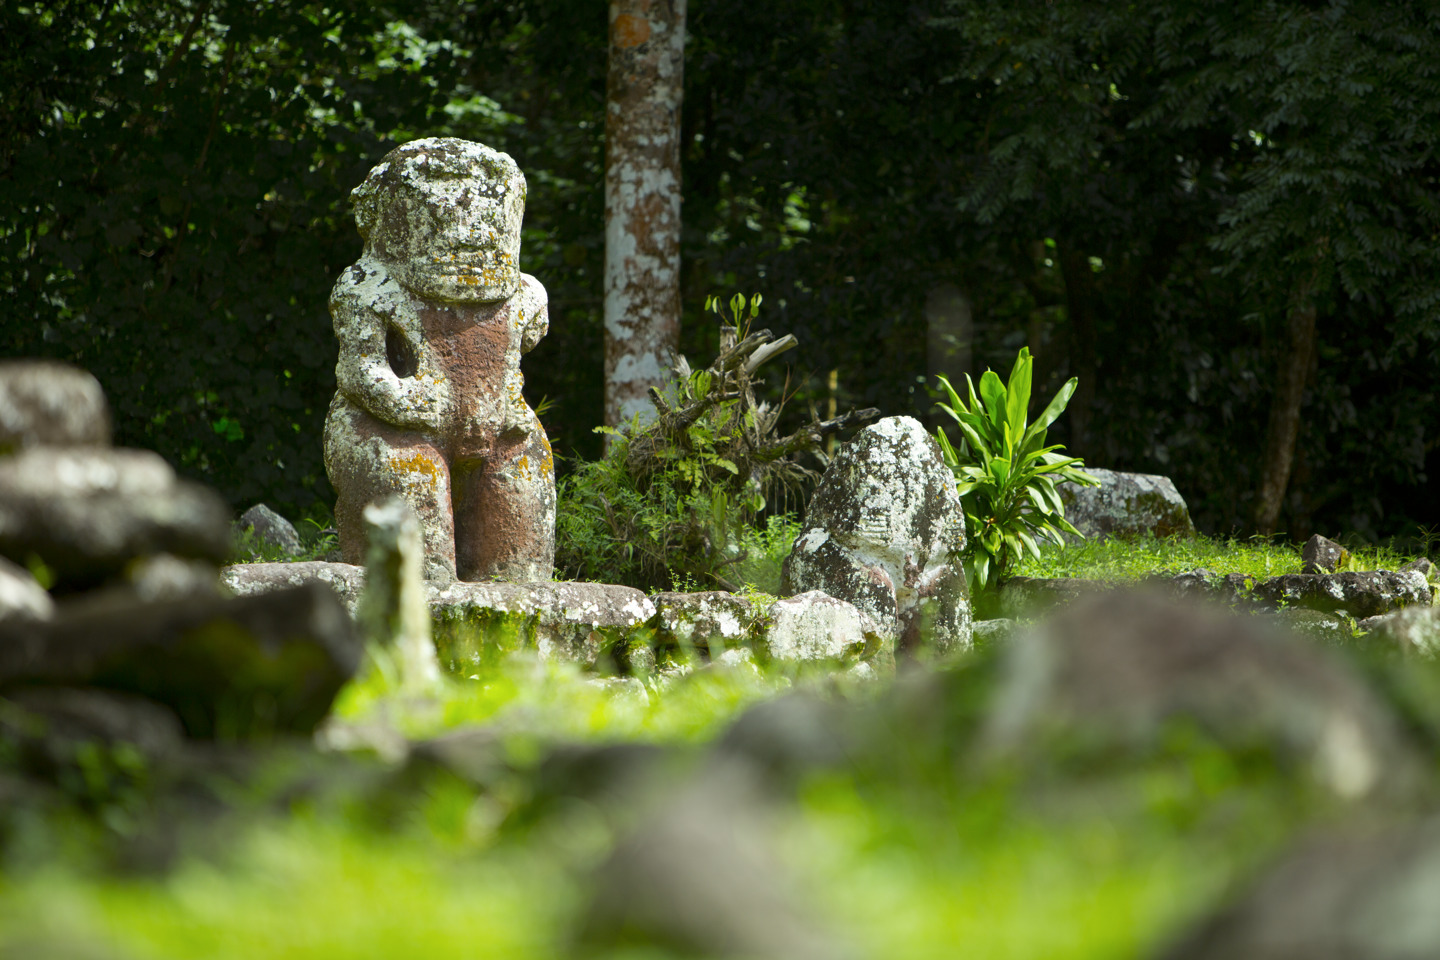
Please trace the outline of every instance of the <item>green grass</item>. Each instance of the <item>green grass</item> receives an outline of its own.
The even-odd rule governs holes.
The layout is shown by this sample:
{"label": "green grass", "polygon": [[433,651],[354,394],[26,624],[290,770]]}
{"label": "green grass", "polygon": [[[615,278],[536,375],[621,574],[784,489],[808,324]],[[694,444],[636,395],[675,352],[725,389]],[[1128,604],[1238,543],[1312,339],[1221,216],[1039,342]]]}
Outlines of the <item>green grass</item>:
{"label": "green grass", "polygon": [[[1178,573],[1203,568],[1218,574],[1240,573],[1258,578],[1301,572],[1302,563],[1298,546],[1263,538],[1225,539],[1202,536],[1162,538],[1148,536],[1126,539],[1088,540],[1080,543],[1049,547],[1039,558],[1029,557],[1017,567],[1013,574],[1028,577],[1121,580],[1139,579],[1153,573]],[[1352,546],[1349,570],[1394,570],[1415,556],[1402,554],[1384,546]]]}

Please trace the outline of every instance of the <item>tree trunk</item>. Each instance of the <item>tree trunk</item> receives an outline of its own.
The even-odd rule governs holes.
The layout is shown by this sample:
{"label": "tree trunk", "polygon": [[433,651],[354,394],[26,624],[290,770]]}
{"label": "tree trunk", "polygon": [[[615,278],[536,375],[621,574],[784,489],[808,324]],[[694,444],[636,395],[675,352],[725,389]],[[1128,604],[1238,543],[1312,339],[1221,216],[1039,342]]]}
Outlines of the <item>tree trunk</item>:
{"label": "tree trunk", "polygon": [[646,420],[655,415],[647,390],[664,384],[679,340],[680,194],[680,128],[686,0],[611,0],[606,130],[604,323],[605,327],[605,424],[614,426],[638,413]]}
{"label": "tree trunk", "polygon": [[1093,273],[1089,260],[1078,246],[1062,239],[1058,245],[1057,253],[1066,290],[1067,317],[1070,327],[1072,369],[1079,383],[1066,411],[1069,424],[1069,441],[1067,453],[1074,456],[1093,455],[1091,421],[1097,374],[1095,304]]}
{"label": "tree trunk", "polygon": [[1261,480],[1257,492],[1254,520],[1257,531],[1267,535],[1275,532],[1289,482],[1298,437],[1303,394],[1316,343],[1316,308],[1309,285],[1301,288],[1288,316],[1286,349],[1279,362],[1277,381],[1270,411]]}

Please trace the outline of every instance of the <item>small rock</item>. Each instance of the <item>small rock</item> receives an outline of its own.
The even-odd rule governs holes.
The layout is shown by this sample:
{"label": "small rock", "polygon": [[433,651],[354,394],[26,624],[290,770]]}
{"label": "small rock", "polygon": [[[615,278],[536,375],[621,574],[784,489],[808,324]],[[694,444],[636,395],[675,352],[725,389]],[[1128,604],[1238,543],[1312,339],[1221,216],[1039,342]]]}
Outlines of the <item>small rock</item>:
{"label": "small rock", "polygon": [[48,593],[27,570],[0,557],[0,623],[16,621],[32,621],[49,619],[54,613],[54,603]]}
{"label": "small rock", "polygon": [[166,461],[150,450],[71,448],[32,448],[0,460],[0,553],[23,564],[36,556],[55,574],[57,587],[86,586],[121,574],[130,560],[143,555],[163,553],[220,563],[231,549],[228,510],[218,495],[200,485],[179,479]]}
{"label": "small rock", "polygon": [[1111,536],[1134,536],[1150,534],[1158,538],[1193,535],[1195,531],[1187,506],[1171,479],[1163,476],[1121,472],[1086,466],[1085,471],[1101,482],[1097,488],[1063,482],[1056,487],[1065,508],[1065,516],[1085,537],[1102,539]]}
{"label": "small rock", "polygon": [[1164,960],[1309,960],[1426,960],[1440,955],[1440,912],[1435,909],[1436,884],[1440,874],[1440,821],[1432,820],[1370,833],[1355,830],[1306,841],[1270,868],[1239,898],[1201,922],[1180,941],[1157,955]]}
{"label": "small rock", "polygon": [[0,362],[0,456],[39,446],[107,446],[110,442],[110,420],[104,393],[97,379],[85,370],[50,361],[27,360]]}
{"label": "small rock", "polygon": [[1427,558],[1422,557],[1402,565],[1397,572],[1418,572],[1431,584],[1435,584],[1440,577],[1440,569]]}
{"label": "small rock", "polygon": [[775,603],[772,607],[764,639],[765,648],[772,662],[854,662],[888,652],[893,641],[874,620],[851,604],[818,591],[810,591]]}
{"label": "small rock", "polygon": [[146,602],[124,594],[105,594],[63,605],[51,621],[34,624],[0,624],[0,692],[36,685],[89,686],[138,694],[173,708],[192,737],[227,737],[276,732],[310,733],[328,711],[335,695],[359,666],[363,649],[343,608],[328,589],[312,584],[263,596],[242,598],[192,598]]}
{"label": "small rock", "polygon": [[1009,640],[1016,631],[1016,621],[1012,619],[1002,618],[988,620],[976,621],[973,626],[973,633],[974,643],[977,648],[983,648],[992,644],[1003,643]]}
{"label": "small rock", "polygon": [[285,518],[264,504],[256,504],[244,512],[240,518],[240,530],[250,532],[257,545],[265,545],[290,557],[299,556],[304,550],[297,532],[293,525]]}
{"label": "small rock", "polygon": [[1307,541],[1302,549],[1302,573],[1308,574],[1329,573],[1335,572],[1349,559],[1349,552],[1341,545],[1316,533]]}
{"label": "small rock", "polygon": [[1143,754],[1159,745],[1172,720],[1193,723],[1221,743],[1244,749],[1266,743],[1279,759],[1307,771],[1324,787],[1341,798],[1352,799],[1414,788],[1419,769],[1416,753],[1393,713],[1346,665],[1324,649],[1277,630],[1267,630],[1256,618],[1128,591],[1114,591],[1071,606],[1047,622],[1016,637],[1005,650],[1004,674],[995,694],[984,737],[990,748],[1003,753],[1034,750],[1052,744],[1086,744],[1105,755],[1126,747]]}
{"label": "small rock", "polygon": [[807,508],[803,528],[784,564],[781,593],[792,594],[818,590],[854,605],[897,639],[898,650],[920,652],[923,645],[941,654],[970,646],[971,603],[963,570],[951,561],[965,546],[964,516],[951,471],[945,465],[936,442],[913,417],[891,417],[865,428],[840,450],[827,468]]}
{"label": "small rock", "polygon": [[706,651],[713,657],[748,642],[760,614],[749,600],[728,592],[710,591],[693,593],[663,592],[652,597],[657,612],[650,625],[656,632],[656,644]]}
{"label": "small rock", "polygon": [[1275,614],[1261,615],[1273,617],[1279,625],[1309,639],[1332,645],[1339,645],[1350,640],[1353,635],[1352,619],[1301,607],[1279,610]]}
{"label": "small rock", "polygon": [[1411,655],[1430,660],[1440,657],[1440,610],[1432,606],[1415,605],[1393,612],[1360,621],[1357,625],[1358,629],[1370,635],[1372,642],[1377,641],[1407,655]]}

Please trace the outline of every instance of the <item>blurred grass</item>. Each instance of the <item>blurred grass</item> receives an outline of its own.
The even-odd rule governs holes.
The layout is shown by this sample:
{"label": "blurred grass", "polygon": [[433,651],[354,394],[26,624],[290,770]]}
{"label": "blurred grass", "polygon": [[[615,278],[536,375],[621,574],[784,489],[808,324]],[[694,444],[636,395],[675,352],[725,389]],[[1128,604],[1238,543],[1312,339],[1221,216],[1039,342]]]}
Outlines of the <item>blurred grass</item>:
{"label": "blurred grass", "polygon": [[[879,686],[750,665],[600,682],[573,666],[516,656],[482,666],[474,680],[448,679],[424,696],[403,688],[383,653],[339,696],[335,722],[350,729],[386,728],[414,741],[480,725],[500,732],[512,761],[533,766],[550,743],[646,742],[703,748],[751,705],[801,687],[871,708],[868,752],[851,766],[808,777],[782,812],[777,852],[809,905],[860,958],[1132,958],[1148,956],[1321,813],[1276,773],[1184,736],[1170,753],[1127,768],[1051,771],[1037,783],[975,773],[964,751],[995,674],[982,655],[960,663],[937,707]],[[159,875],[120,872],[85,854],[89,827],[77,827],[38,868],[7,865],[0,877],[0,956],[62,956],[58,944],[98,944],[100,956],[143,960],[502,957],[513,960],[571,955],[567,933],[586,896],[589,872],[615,841],[615,823],[582,803],[521,817],[529,788],[479,790],[454,776],[433,776],[387,797],[379,818],[374,797],[279,803],[242,819],[225,844],[187,854]],[[1299,571],[1299,553],[1291,545],[1203,538],[1092,542],[1055,549],[1020,569],[1021,575],[1125,579],[1198,568],[1262,576]],[[1358,550],[1353,569],[1393,568],[1407,559],[1381,547]],[[610,960],[666,957],[649,949],[613,954]]]}
{"label": "blurred grass", "polygon": [[[905,750],[881,749],[854,767],[810,777],[784,813],[779,853],[811,907],[862,957],[1113,958],[1144,956],[1289,835],[1298,820],[1292,794],[1202,745],[1132,775],[1037,793],[1000,777],[976,778],[964,773],[957,720],[907,721],[893,713],[871,732],[879,738],[909,737]],[[66,861],[0,879],[0,943],[19,935],[92,942],[137,960],[256,957],[310,960],[407,956],[537,958],[567,955],[568,926],[583,900],[588,872],[615,840],[604,817],[571,805],[537,820],[506,817],[521,800],[477,792],[456,778],[438,778],[405,799],[383,825],[361,804],[299,804],[252,822],[220,854],[191,855],[163,876],[129,876]],[[801,685],[855,701],[886,697],[885,688],[845,689],[831,682],[748,668],[704,671],[650,687],[646,699],[590,683],[574,669],[516,658],[481,681],[449,682],[434,697],[416,700],[375,669],[345,691],[337,712],[346,723],[397,722],[412,736],[429,736],[479,723],[538,739],[707,743],[748,705]]]}

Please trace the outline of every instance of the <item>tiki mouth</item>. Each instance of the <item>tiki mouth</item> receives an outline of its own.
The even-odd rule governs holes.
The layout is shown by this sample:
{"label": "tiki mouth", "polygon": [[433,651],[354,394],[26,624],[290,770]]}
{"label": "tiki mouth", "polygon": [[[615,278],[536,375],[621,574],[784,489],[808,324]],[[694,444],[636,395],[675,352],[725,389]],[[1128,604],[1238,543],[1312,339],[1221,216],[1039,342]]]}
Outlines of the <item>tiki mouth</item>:
{"label": "tiki mouth", "polygon": [[452,253],[448,256],[436,257],[433,261],[436,272],[443,276],[468,277],[478,277],[492,275],[497,271],[503,271],[510,267],[510,257],[496,250],[477,250],[471,249]]}

